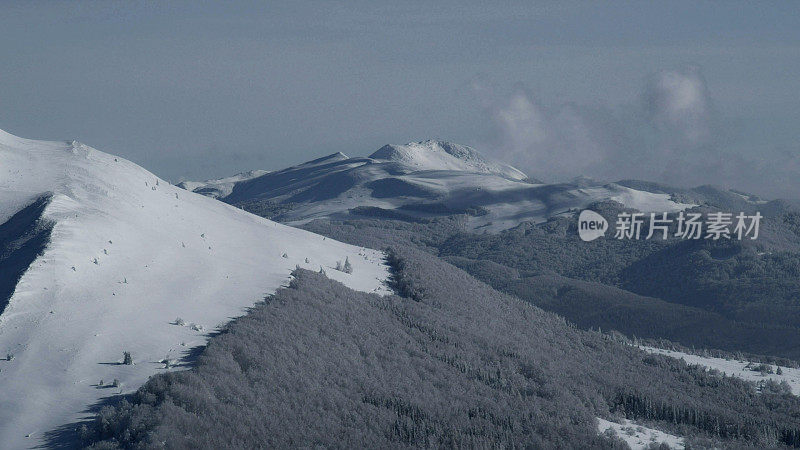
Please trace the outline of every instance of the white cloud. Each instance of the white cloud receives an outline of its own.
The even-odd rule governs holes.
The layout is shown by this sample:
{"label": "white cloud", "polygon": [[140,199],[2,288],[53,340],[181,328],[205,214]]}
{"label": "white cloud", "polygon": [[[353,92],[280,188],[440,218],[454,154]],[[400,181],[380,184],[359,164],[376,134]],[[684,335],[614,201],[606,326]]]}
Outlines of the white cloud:
{"label": "white cloud", "polygon": [[508,95],[498,95],[484,84],[474,82],[473,86],[489,116],[494,131],[492,140],[483,146],[530,175],[548,182],[563,181],[582,175],[610,181],[632,178],[688,187],[706,184],[714,184],[748,190],[767,196],[797,197],[797,193],[790,180],[800,179],[800,160],[795,149],[782,152],[771,152],[772,157],[766,158],[756,151],[737,153],[731,151],[729,143],[736,139],[736,127],[726,123],[715,110],[705,81],[698,66],[690,66],[677,70],[663,71],[650,76],[640,92],[641,103],[617,107],[566,104],[547,106],[540,103],[532,93],[521,87]]}
{"label": "white cloud", "polygon": [[648,84],[644,94],[645,102],[645,108],[653,125],[663,131],[676,134],[692,144],[698,144],[706,141],[709,137],[710,101],[705,82],[696,66],[691,66],[682,70],[661,72],[653,76]]}
{"label": "white cloud", "polygon": [[568,176],[577,170],[585,170],[601,162],[604,156],[592,123],[584,117],[581,110],[571,105],[563,105],[553,109],[543,108],[527,90],[518,89],[510,96],[490,106],[492,120],[496,129],[497,141],[495,147],[504,158],[514,163],[534,168],[538,175],[548,178]]}

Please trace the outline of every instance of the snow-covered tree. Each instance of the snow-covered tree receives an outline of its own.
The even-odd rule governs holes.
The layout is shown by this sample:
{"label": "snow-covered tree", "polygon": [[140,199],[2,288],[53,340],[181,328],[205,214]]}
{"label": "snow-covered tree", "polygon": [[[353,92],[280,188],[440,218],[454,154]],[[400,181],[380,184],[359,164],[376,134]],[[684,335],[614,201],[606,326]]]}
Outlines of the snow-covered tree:
{"label": "snow-covered tree", "polygon": [[352,266],[349,260],[350,259],[346,257],[345,262],[343,267],[343,271],[346,273],[351,274],[353,270]]}

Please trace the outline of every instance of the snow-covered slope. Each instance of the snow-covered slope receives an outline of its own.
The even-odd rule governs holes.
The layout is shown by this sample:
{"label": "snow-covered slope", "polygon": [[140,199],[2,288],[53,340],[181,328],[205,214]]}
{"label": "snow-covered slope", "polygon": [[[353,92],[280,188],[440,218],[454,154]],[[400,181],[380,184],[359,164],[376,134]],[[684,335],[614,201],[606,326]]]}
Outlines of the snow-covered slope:
{"label": "snow-covered slope", "polygon": [[626,419],[621,419],[619,423],[598,418],[598,431],[609,436],[615,436],[621,439],[633,450],[644,450],[654,445],[665,445],[671,449],[681,449],[685,448],[685,443],[683,438],[651,428],[647,427]]}
{"label": "snow-covered slope", "polygon": [[384,146],[369,157],[349,158],[339,153],[280,171],[273,172],[235,184],[230,195],[222,198],[226,202],[245,207],[288,224],[300,224],[318,218],[343,218],[368,215],[417,218],[462,213],[468,216],[468,226],[474,229],[497,231],[513,227],[524,221],[543,221],[555,215],[585,207],[600,200],[613,200],[645,212],[673,212],[692,205],[674,202],[669,194],[648,192],[612,183],[604,184],[585,179],[563,184],[537,184],[526,178],[523,173],[511,167],[484,157],[472,148],[444,142],[426,141],[402,146]]}
{"label": "snow-covered slope", "polygon": [[[794,395],[800,395],[800,369],[787,367],[783,367],[767,364],[772,369],[772,373],[762,373],[758,368],[761,364],[748,361],[696,355],[677,351],[645,346],[639,348],[651,353],[664,355],[678,359],[682,359],[688,364],[701,366],[710,369],[715,369],[727,376],[735,377],[758,384],[771,380],[777,383],[786,382]],[[780,374],[776,373],[780,369]]]}
{"label": "snow-covered slope", "polygon": [[[0,131],[0,224],[6,223],[11,242],[0,242],[11,248],[34,227],[45,225],[50,235],[43,252],[34,258],[11,291],[10,298],[0,298],[0,308],[8,300],[0,316],[0,352],[14,357],[0,362],[0,448],[17,448],[41,445],[48,432],[86,416],[85,410],[113,393],[133,391],[151,375],[165,369],[162,359],[180,361],[192,347],[204,344],[208,331],[245,312],[246,308],[287,282],[291,271],[297,265],[315,270],[324,267],[328,275],[358,290],[383,293],[387,271],[381,253],[340,243],[314,234],[268,221],[207,197],[172,186],[129,161],[109,155],[76,142],[44,142],[22,139]],[[346,258],[353,264],[352,275],[330,268]],[[120,364],[126,351],[132,353],[134,365]],[[8,254],[0,252],[0,272]],[[110,386],[116,378],[120,387]]]}
{"label": "snow-covered slope", "polygon": [[482,155],[476,150],[470,147],[443,141],[428,140],[404,145],[387,145],[370,155],[371,159],[397,162],[416,170],[452,170],[466,172],[474,172],[491,174],[518,181],[527,179],[527,175],[512,166],[488,159]]}
{"label": "snow-covered slope", "polygon": [[176,185],[180,188],[205,195],[214,198],[224,197],[231,194],[234,185],[239,182],[244,181],[261,176],[270,172],[265,170],[253,170],[251,171],[243,172],[230,177],[208,180],[200,182],[188,181],[182,181]]}

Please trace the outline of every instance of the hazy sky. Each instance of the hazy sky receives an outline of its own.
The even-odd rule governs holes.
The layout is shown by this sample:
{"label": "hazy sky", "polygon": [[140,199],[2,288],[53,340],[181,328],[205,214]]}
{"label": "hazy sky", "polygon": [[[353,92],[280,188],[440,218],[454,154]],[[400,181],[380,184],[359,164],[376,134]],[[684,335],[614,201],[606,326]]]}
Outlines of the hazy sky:
{"label": "hazy sky", "polygon": [[720,183],[766,195],[800,196],[800,3],[658,2],[505,4],[502,8],[483,2],[275,2],[0,2],[0,129],[28,138],[77,139],[99,149],[121,155],[172,181],[218,177],[254,168],[277,169],[336,151],[365,156],[384,144],[439,138],[467,144],[505,159],[537,178],[556,180],[583,174],[608,179],[637,177],[682,184]]}

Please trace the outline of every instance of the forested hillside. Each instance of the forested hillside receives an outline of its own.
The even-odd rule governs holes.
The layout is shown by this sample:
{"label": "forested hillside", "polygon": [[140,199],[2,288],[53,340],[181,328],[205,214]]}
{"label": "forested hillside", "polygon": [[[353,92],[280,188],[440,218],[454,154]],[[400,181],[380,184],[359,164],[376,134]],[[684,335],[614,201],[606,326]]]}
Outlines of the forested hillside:
{"label": "forested hillside", "polygon": [[[800,252],[762,249],[750,242],[678,241],[633,241],[608,239],[585,243],[568,231],[566,225],[550,224],[522,227],[498,235],[457,233],[439,245],[439,254],[499,289],[507,291],[559,313],[583,326],[608,327],[639,336],[670,338],[684,344],[800,358]],[[517,271],[517,277],[497,276],[480,268],[487,260]],[[618,311],[617,317],[611,317],[604,305]]]}
{"label": "forested hillside", "polygon": [[[598,239],[592,242],[583,242],[576,236],[574,218],[562,217],[539,224],[527,223],[500,233],[475,233],[464,230],[458,217],[411,222],[375,219],[340,222],[315,221],[305,225],[307,229],[361,245],[380,247],[395,242],[409,243],[441,257],[494,287],[561,315],[583,328],[614,329],[631,337],[664,338],[686,345],[800,359],[800,252],[792,250],[800,238],[791,228],[782,228],[794,220],[795,212],[783,212],[777,216],[765,219],[761,237],[765,240],[722,242],[707,241]],[[607,215],[615,214],[619,208],[607,204],[595,206]]]}
{"label": "forested hillside", "polygon": [[380,296],[353,291],[317,273],[297,270],[294,281],[214,337],[192,370],[155,376],[131,398],[103,410],[93,425],[85,427],[84,438],[101,440],[93,448],[205,447],[222,448],[262,446],[404,447],[413,446],[527,446],[537,448],[622,448],[618,442],[597,434],[595,417],[625,416],[684,435],[696,444],[758,448],[800,444],[800,400],[775,388],[758,394],[751,384],[687,366],[683,361],[644,353],[605,334],[578,330],[556,315],[496,291],[432,255],[411,248],[396,246],[390,254],[395,288],[406,296]]}

